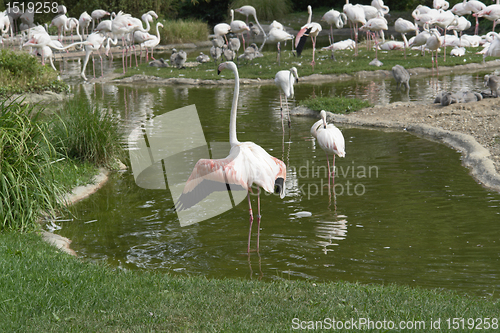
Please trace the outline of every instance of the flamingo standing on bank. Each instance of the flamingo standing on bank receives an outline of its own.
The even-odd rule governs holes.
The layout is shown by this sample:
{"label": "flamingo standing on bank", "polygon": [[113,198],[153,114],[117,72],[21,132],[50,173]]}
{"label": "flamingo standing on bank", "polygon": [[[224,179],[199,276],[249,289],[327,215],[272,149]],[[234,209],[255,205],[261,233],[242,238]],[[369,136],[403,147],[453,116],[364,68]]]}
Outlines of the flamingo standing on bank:
{"label": "flamingo standing on bank", "polygon": [[378,18],[373,18],[367,21],[368,22],[359,29],[361,30],[365,30],[372,31],[373,33],[373,37],[375,41],[375,51],[376,49],[375,61],[378,61],[378,40],[375,35],[375,32],[379,32],[383,37],[383,30],[388,30],[388,27],[386,19],[382,17],[376,17]]}
{"label": "flamingo standing on bank", "polygon": [[[425,48],[429,50],[431,53],[432,69],[434,69],[434,62],[435,60],[437,75],[439,75],[438,68],[438,60],[437,58],[438,54],[438,50],[441,46],[442,44],[438,30],[435,28],[431,29],[430,30],[430,35],[427,40],[425,46]],[[434,51],[436,54],[435,59],[434,56]]]}
{"label": "flamingo standing on bank", "polygon": [[257,25],[262,32],[264,37],[264,42],[265,40],[266,34],[264,30],[260,24],[257,18],[256,11],[254,7],[250,5],[246,5],[239,8],[235,9],[235,11],[246,16],[246,22],[248,26],[249,24],[248,19],[249,15],[252,15],[254,18]]}
{"label": "flamingo standing on bank", "polygon": [[125,74],[126,70],[125,59],[125,51],[126,45],[125,40],[125,36],[132,31],[135,27],[130,20],[130,14],[124,14],[121,10],[111,22],[111,30],[115,37],[122,39],[122,57],[123,73]]}
{"label": "flamingo standing on bank", "polygon": [[[266,35],[265,41],[268,40],[272,43],[277,43],[277,60],[279,66],[280,64],[281,42],[285,42],[288,40],[293,40],[294,36],[281,29],[277,28],[272,28],[267,36]],[[293,41],[292,43],[292,52],[293,50]]]}
{"label": "flamingo standing on bank", "polygon": [[[189,208],[195,204],[191,199],[204,188],[212,182],[240,187],[247,191],[250,219],[247,253],[250,253],[250,245],[252,226],[254,219],[251,206],[250,193],[253,183],[263,188],[266,192],[279,194],[282,199],[285,195],[286,165],[280,160],[270,155],[260,146],[252,142],[239,142],[237,138],[236,123],[239,88],[239,77],[236,64],[230,61],[219,64],[218,73],[226,69],[232,70],[235,76],[234,93],[230,117],[229,134],[229,140],[231,147],[228,157],[221,159],[200,159],[196,164],[189,178],[186,183],[182,194],[176,202],[176,209],[181,210]],[[259,252],[260,224],[261,220],[260,209],[260,188],[257,192],[257,252]]]}
{"label": "flamingo standing on bank", "polygon": [[51,24],[48,26],[50,27],[54,26],[57,27],[58,33],[58,39],[61,43],[62,41],[63,33],[65,29],[66,21],[67,23],[68,17],[64,14],[60,14],[58,15],[52,19]]}
{"label": "flamingo standing on bank", "polygon": [[371,6],[375,7],[380,12],[384,15],[388,14],[390,10],[388,6],[384,5],[384,4],[383,0],[372,0],[371,2]]}
{"label": "flamingo standing on bank", "polygon": [[216,38],[220,36],[222,37],[223,36],[226,42],[226,44],[228,43],[226,35],[230,32],[231,32],[231,27],[229,24],[225,23],[220,23],[216,25],[215,25],[213,29],[214,29],[214,34]]}
{"label": "flamingo standing on bank", "polygon": [[298,78],[299,79],[296,67],[293,67],[289,70],[282,70],[278,72],[275,76],[275,83],[278,88],[280,92],[280,105],[282,124],[283,132],[284,134],[283,116],[282,95],[284,95],[288,113],[288,127],[291,128],[291,122],[289,109],[287,100],[294,97],[294,83],[298,82]]}
{"label": "flamingo standing on bank", "polygon": [[359,5],[353,5],[349,3],[349,0],[346,0],[346,3],[343,8],[343,11],[346,15],[353,28],[355,37],[355,56],[359,55],[358,54],[358,24],[362,24],[362,25],[366,24],[366,20],[365,15],[363,8]]}
{"label": "flamingo standing on bank", "polygon": [[333,9],[331,9],[323,15],[321,21],[325,21],[330,27],[330,34],[329,38],[330,44],[334,44],[333,31],[333,27],[334,25],[337,29],[341,29],[347,22],[347,17],[345,14]]}
{"label": "flamingo standing on bank", "polygon": [[91,16],[93,20],[93,26],[92,30],[94,30],[95,25],[95,21],[99,23],[100,19],[101,19],[105,16],[110,15],[110,13],[104,10],[100,9],[95,9],[97,10],[92,11]]}
{"label": "flamingo standing on bank", "polygon": [[[326,113],[323,109],[320,113],[321,119],[314,123],[311,128],[311,132],[312,136],[316,139],[320,147],[325,151],[326,155],[328,170],[328,184],[330,187],[330,176],[332,179],[332,188],[334,187],[335,165],[335,155],[338,155],[340,157],[345,157],[345,140],[341,131],[333,124],[327,124],[326,119]],[[333,156],[332,166],[333,172],[330,168],[329,159],[328,155],[330,152]]]}
{"label": "flamingo standing on bank", "polygon": [[160,37],[159,26],[163,27],[163,23],[157,22],[156,27],[156,35],[151,35],[155,38],[152,38],[144,42],[141,46],[146,48],[146,61],[148,61],[148,57],[149,53],[148,52],[148,48],[151,48],[151,57],[154,61],[155,59],[153,55],[154,50],[154,46],[155,47],[159,44],[161,39]]}
{"label": "flamingo standing on bank", "polygon": [[458,16],[457,16],[450,11],[439,10],[437,15],[431,20],[430,24],[433,24],[443,29],[444,33],[443,41],[444,49],[444,61],[446,61],[446,32],[449,26],[456,25],[458,24]]}
{"label": "flamingo standing on bank", "polygon": [[417,28],[413,22],[406,20],[402,18],[398,18],[395,23],[394,26],[395,30],[400,33],[404,41],[404,57],[406,60],[406,50],[408,47],[408,42],[405,34],[413,31],[417,32]]}
{"label": "flamingo standing on bank", "polygon": [[250,31],[250,29],[246,23],[240,20],[234,20],[234,10],[232,9],[230,10],[231,20],[230,25],[231,29],[231,33],[232,31],[237,37],[240,33],[242,38],[243,44],[244,49],[245,47],[245,43],[244,32],[246,32]]}
{"label": "flamingo standing on bank", "polygon": [[499,20],[500,18],[500,5],[498,0],[496,4],[488,6],[482,10],[472,15],[476,17],[476,18],[481,17],[483,17],[491,21],[493,21],[493,28],[492,30],[494,33],[498,18]]}
{"label": "flamingo standing on bank", "polygon": [[316,39],[319,33],[321,32],[322,28],[320,24],[315,22],[311,22],[312,16],[312,8],[309,4],[308,9],[308,19],[306,25],[302,26],[296,37],[295,45],[298,57],[301,53],[306,41],[308,36],[312,37],[311,38],[313,48],[312,63],[311,61],[312,68],[314,71],[315,59],[315,53]]}
{"label": "flamingo standing on bank", "polygon": [[485,9],[486,5],[480,1],[476,0],[464,0],[463,5],[464,3],[464,9],[473,13],[473,15],[476,19],[475,34],[476,36],[478,33],[478,29],[479,25],[478,20],[478,16],[476,15],[475,14]]}
{"label": "flamingo standing on bank", "polygon": [[92,21],[92,17],[85,11],[80,15],[79,20],[78,20],[81,31],[81,34],[84,38],[86,32],[88,36],[88,28],[90,24]]}
{"label": "flamingo standing on bank", "polygon": [[[330,32],[329,39],[330,45],[334,44],[333,29],[334,25],[337,29],[341,29],[347,22],[347,16],[342,12],[336,11],[338,10],[331,9],[323,15],[321,21],[325,21],[326,23],[330,25]],[[335,60],[334,51],[333,47],[332,49],[332,53],[331,57],[334,61]]]}

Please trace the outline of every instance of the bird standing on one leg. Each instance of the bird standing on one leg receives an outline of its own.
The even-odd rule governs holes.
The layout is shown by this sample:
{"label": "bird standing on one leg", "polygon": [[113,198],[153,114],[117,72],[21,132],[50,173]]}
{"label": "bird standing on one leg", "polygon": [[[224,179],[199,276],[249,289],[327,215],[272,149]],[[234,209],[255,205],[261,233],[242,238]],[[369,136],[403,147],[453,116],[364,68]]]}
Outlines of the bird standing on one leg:
{"label": "bird standing on one leg", "polygon": [[312,41],[313,48],[312,63],[311,61],[312,68],[314,71],[315,59],[315,54],[316,38],[320,31],[321,33],[322,28],[320,24],[315,22],[311,22],[312,16],[312,7],[308,5],[308,10],[309,16],[306,25],[302,26],[299,32],[296,37],[295,45],[298,57],[300,55],[304,46],[308,36],[310,36]]}

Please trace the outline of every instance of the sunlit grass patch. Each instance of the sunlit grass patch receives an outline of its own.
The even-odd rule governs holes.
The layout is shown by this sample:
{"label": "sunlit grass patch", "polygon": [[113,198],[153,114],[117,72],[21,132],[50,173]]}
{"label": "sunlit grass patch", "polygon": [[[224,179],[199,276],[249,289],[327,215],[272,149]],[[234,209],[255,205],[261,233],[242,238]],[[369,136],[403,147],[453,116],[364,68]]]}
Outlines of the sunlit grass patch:
{"label": "sunlit grass patch", "polygon": [[[316,63],[313,71],[311,64],[312,56],[311,44],[307,44],[300,58],[292,54],[290,43],[286,46],[282,45],[281,62],[279,66],[276,58],[277,52],[267,51],[263,53],[265,57],[255,58],[252,62],[237,61],[240,78],[261,79],[273,79],[278,70],[289,69],[294,66],[298,69],[299,77],[314,74],[334,74],[338,75],[345,74],[353,75],[356,73],[364,71],[391,70],[394,65],[398,64],[408,69],[420,67],[430,69],[432,66],[430,54],[421,55],[420,51],[408,50],[405,60],[403,50],[385,51],[378,51],[378,59],[384,64],[380,67],[369,65],[375,56],[375,51],[366,49],[364,45],[359,45],[359,56],[354,56],[354,50],[339,51],[335,52],[336,61],[331,59],[331,51],[325,51],[317,50],[315,59]],[[209,79],[216,80],[222,78],[232,78],[232,74],[226,75],[217,75],[217,65],[213,62],[198,65],[198,66],[181,69],[171,68],[163,68],[159,69],[150,67],[146,64],[140,65],[137,69],[131,68],[123,77],[139,74],[151,75],[163,78],[176,78],[180,77],[198,79]],[[464,57],[456,57],[446,56],[446,63],[442,56],[442,51],[438,58],[439,68],[446,66],[453,66],[472,63],[482,63],[483,59],[482,55],[475,54],[479,49],[470,48]],[[188,55],[187,62],[195,62],[199,53],[195,52]],[[485,60],[492,60],[491,56]],[[117,73],[121,70],[117,69]]]}
{"label": "sunlit grass patch", "polygon": [[370,103],[367,101],[359,99],[342,97],[337,97],[334,96],[330,97],[310,97],[306,99],[301,101],[300,104],[305,106],[312,110],[319,111],[323,110],[328,111],[335,113],[341,114],[345,114],[359,110],[370,106]]}
{"label": "sunlit grass patch", "polygon": [[2,49],[0,52],[0,96],[30,92],[37,93],[48,90],[56,92],[65,92],[69,89],[67,84],[58,79],[58,73],[53,70],[49,64],[42,66],[40,60],[31,55],[26,52],[20,51],[14,51],[7,49]]}
{"label": "sunlit grass patch", "polygon": [[[162,28],[160,27],[161,44],[174,44],[192,42],[203,40],[207,40],[209,33],[209,29],[207,24],[201,21],[193,20],[166,20],[161,23],[165,26]],[[153,26],[150,32],[156,34],[156,30]]]}

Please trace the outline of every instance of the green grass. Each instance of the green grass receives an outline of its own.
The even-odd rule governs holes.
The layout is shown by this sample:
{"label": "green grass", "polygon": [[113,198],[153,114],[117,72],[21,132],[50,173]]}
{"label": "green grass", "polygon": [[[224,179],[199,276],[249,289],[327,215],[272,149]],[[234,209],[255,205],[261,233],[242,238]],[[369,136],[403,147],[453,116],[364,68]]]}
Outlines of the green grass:
{"label": "green grass", "polygon": [[[377,67],[368,64],[375,58],[375,51],[366,51],[366,46],[359,46],[359,54],[356,58],[351,51],[339,51],[335,53],[337,61],[330,60],[331,51],[316,51],[316,64],[313,71],[311,64],[312,56],[311,44],[307,44],[305,49],[300,57],[296,57],[292,54],[289,42],[286,47],[282,46],[281,65],[276,62],[276,52],[264,52],[264,57],[255,59],[248,64],[242,60],[238,65],[240,78],[259,79],[272,79],[279,70],[288,69],[295,65],[298,71],[299,77],[308,76],[312,74],[354,74],[362,71],[391,70],[394,65],[398,64],[408,69],[420,67],[429,69],[432,67],[430,53],[422,57],[419,51],[407,50],[407,59],[404,59],[403,50],[387,51],[379,51],[378,59],[383,62],[383,66]],[[141,63],[138,68],[130,68],[123,77],[132,76],[136,74],[141,74],[155,76],[162,78],[179,78],[179,77],[210,80],[232,77],[232,74],[221,76],[217,75],[216,65],[212,62],[193,67],[183,69],[169,68],[158,69]],[[464,57],[454,57],[448,56],[445,63],[441,55],[439,59],[439,67],[460,65],[471,63],[479,63],[483,61],[482,55],[475,54],[479,49],[470,48]],[[188,57],[187,61],[195,62],[199,52],[192,52]],[[490,60],[494,58],[486,58]],[[117,73],[121,70],[117,69]]]}
{"label": "green grass", "polygon": [[57,150],[61,155],[97,166],[113,167],[117,158],[123,157],[123,150],[121,145],[122,139],[122,135],[119,122],[111,112],[107,112],[99,107],[90,103],[84,98],[74,98],[67,101],[62,108],[58,116],[53,122],[51,130],[52,136],[52,140]]}
{"label": "green grass", "polygon": [[57,78],[59,74],[53,70],[49,64],[42,66],[40,60],[23,51],[13,51],[5,48],[0,50],[0,96],[5,96],[13,94],[19,94],[29,92],[38,93],[49,90],[57,93],[62,92],[66,92],[70,89],[67,84]]}
{"label": "green grass", "polygon": [[92,183],[94,177],[99,173],[99,169],[94,165],[88,162],[83,162],[67,158],[59,160],[51,165],[51,175],[54,182],[56,183],[58,187],[66,192],[70,192],[74,188],[78,186],[83,186]]}
{"label": "green grass", "polygon": [[[165,26],[160,29],[161,44],[174,44],[201,41],[207,41],[209,33],[209,28],[207,24],[201,21],[195,20],[166,20],[161,23]],[[150,32],[156,34],[155,26],[154,28],[153,26]]]}
{"label": "green grass", "polygon": [[[0,239],[0,311],[4,320],[0,320],[0,332],[212,332],[263,332],[292,331],[298,320],[305,321],[321,321],[328,317],[342,321],[357,320],[364,318],[374,321],[424,321],[427,329],[422,331],[430,331],[430,321],[441,319],[441,328],[446,328],[446,318],[464,318],[467,326],[467,318],[498,318],[500,303],[492,300],[463,296],[450,292],[391,285],[366,285],[338,282],[320,283],[308,281],[288,281],[262,282],[255,280],[223,279],[207,279],[203,277],[173,277],[167,274],[141,273],[117,270],[71,257],[42,242],[36,234],[2,233]],[[468,331],[466,327],[457,331],[463,332]]]}
{"label": "green grass", "polygon": [[39,121],[40,111],[36,111],[33,105],[20,105],[17,100],[9,104],[3,100],[0,105],[0,230],[33,230],[36,226],[36,221],[45,213],[54,214],[59,205],[57,199],[62,193],[58,187],[51,181],[50,172],[50,164],[57,156],[54,148],[46,135],[48,128],[44,122]]}
{"label": "green grass", "polygon": [[356,111],[371,105],[368,101],[353,98],[339,97],[333,96],[335,97],[310,97],[306,99],[301,101],[300,104],[317,111],[324,110],[340,114],[345,114]]}
{"label": "green grass", "polygon": [[[272,1],[264,0],[254,0],[250,3],[256,10],[257,18],[261,24],[266,21],[281,20],[290,15],[292,8],[292,2],[289,0],[276,0]],[[236,0],[231,3],[230,8],[236,9],[249,4],[249,2],[245,0]],[[233,18],[245,21],[247,19],[243,15],[235,12],[235,17]],[[255,23],[255,20],[253,16],[249,16],[249,21]]]}

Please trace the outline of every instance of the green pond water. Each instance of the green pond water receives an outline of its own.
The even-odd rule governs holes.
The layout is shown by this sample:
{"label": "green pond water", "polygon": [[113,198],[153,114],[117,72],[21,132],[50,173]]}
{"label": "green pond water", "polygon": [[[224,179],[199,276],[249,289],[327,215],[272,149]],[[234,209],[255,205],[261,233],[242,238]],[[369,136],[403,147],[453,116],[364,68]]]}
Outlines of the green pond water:
{"label": "green pond water", "polygon": [[[150,270],[173,274],[270,280],[289,279],[308,279],[316,281],[358,281],[362,283],[395,284],[449,289],[474,295],[498,297],[500,286],[500,195],[484,188],[471,178],[467,169],[461,166],[460,154],[444,145],[403,132],[389,132],[340,126],[346,141],[346,158],[336,158],[336,199],[328,196],[325,153],[312,140],[309,131],[316,118],[292,117],[292,128],[282,133],[278,91],[275,86],[242,87],[238,109],[237,128],[239,141],[253,141],[288,165],[286,198],[282,199],[274,195],[261,195],[261,214],[260,253],[246,254],[248,235],[248,205],[246,199],[222,214],[181,228],[170,191],[145,189],[136,184],[133,169],[112,174],[110,181],[95,194],[72,207],[75,220],[55,223],[63,227],[56,232],[73,240],[71,246],[80,257],[108,263],[113,267],[130,270]],[[120,117],[124,127],[124,145],[134,129],[140,128],[139,133],[159,133],[159,119],[169,111],[195,104],[206,142],[227,142],[233,87],[147,87],[85,84],[75,86],[73,91],[96,101],[107,111]],[[347,89],[331,84],[319,86],[299,84],[296,88],[296,102],[312,94]],[[254,222],[251,248],[255,249],[257,236]],[[186,166],[198,159],[186,153]],[[252,195],[252,205],[256,211],[256,197]],[[192,166],[185,169],[189,176]]]}

